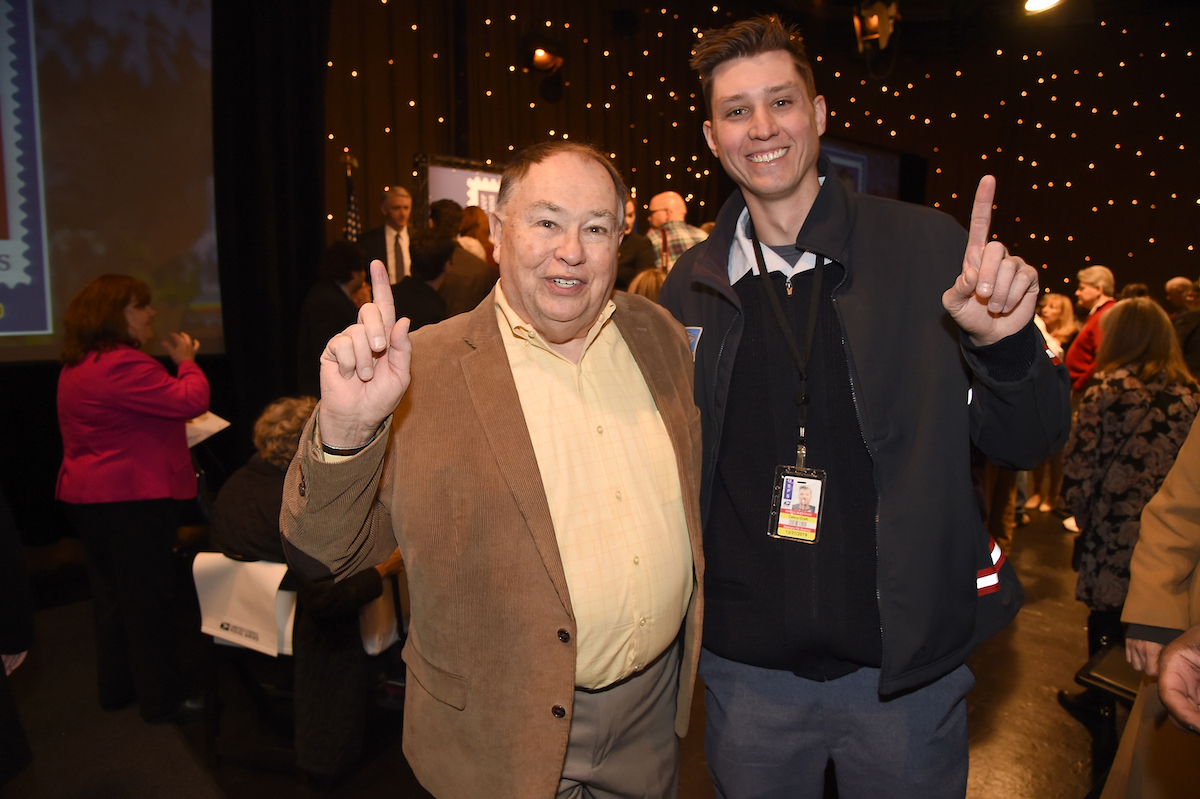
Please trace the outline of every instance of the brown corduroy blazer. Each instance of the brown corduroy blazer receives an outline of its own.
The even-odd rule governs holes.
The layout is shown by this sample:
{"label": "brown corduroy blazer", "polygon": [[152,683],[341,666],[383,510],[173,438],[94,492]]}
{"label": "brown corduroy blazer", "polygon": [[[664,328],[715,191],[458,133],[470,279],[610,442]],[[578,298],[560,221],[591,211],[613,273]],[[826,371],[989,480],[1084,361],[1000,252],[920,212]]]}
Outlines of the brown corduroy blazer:
{"label": "brown corduroy blazer", "polygon": [[[398,541],[406,564],[412,616],[403,657],[409,668],[404,721],[404,752],[421,783],[437,797],[553,797],[557,790],[567,746],[574,694],[576,625],[546,497],[496,318],[491,298],[475,310],[413,333],[412,383],[384,433],[353,460],[329,465],[313,458],[313,414],[287,477],[281,523],[292,569],[310,579],[342,578],[384,560]],[[700,418],[693,400],[692,359],[684,331],[663,309],[641,298],[615,291],[613,318],[645,378],[675,450],[695,568],[692,600],[682,625],[683,651],[675,728],[680,737],[686,732],[700,646],[703,590],[703,562],[698,499],[701,457]]]}
{"label": "brown corduroy blazer", "polygon": [[1200,422],[1193,425],[1160,489],[1142,511],[1138,540],[1131,556],[1131,577],[1121,619],[1127,623],[1182,630],[1200,623]]}

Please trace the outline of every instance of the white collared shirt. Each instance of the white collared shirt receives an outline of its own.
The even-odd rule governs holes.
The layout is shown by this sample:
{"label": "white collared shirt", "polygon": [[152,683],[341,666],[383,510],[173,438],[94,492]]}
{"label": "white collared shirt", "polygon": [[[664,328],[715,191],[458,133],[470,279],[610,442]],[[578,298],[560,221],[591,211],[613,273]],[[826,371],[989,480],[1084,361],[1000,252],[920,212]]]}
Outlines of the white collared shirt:
{"label": "white collared shirt", "polygon": [[[750,215],[748,206],[739,215],[735,228],[735,236],[731,245],[728,260],[728,274],[732,286],[748,272],[757,272],[756,261],[752,243],[747,232]],[[763,247],[764,262],[768,272],[780,272],[789,279],[796,274],[815,268],[816,264],[816,253],[805,252],[794,266],[768,247]],[[822,175],[819,182],[823,185],[825,179]]]}

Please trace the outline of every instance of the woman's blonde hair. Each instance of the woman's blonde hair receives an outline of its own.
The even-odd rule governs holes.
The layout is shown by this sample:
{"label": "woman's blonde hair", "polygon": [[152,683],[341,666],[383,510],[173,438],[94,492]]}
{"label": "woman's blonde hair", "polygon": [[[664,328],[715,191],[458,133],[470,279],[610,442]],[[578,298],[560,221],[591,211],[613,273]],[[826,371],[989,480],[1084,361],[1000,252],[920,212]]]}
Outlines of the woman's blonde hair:
{"label": "woman's blonde hair", "polygon": [[284,398],[271,403],[255,422],[253,440],[258,454],[266,461],[282,469],[287,469],[298,448],[299,440],[305,425],[317,403],[317,398],[305,396],[294,398]]}
{"label": "woman's blonde hair", "polygon": [[1119,301],[1099,320],[1103,336],[1096,359],[1096,372],[1109,371],[1134,363],[1141,364],[1139,378],[1144,382],[1162,372],[1168,382],[1189,381],[1193,379],[1182,356],[1180,345],[1171,322],[1165,311],[1152,298],[1138,297]]}
{"label": "woman's blonde hair", "polygon": [[632,294],[638,294],[656,302],[666,278],[667,273],[661,269],[651,268],[640,272],[632,279],[627,291]]}
{"label": "woman's blonde hair", "polygon": [[1053,330],[1048,328],[1048,332],[1061,340],[1078,330],[1078,323],[1075,317],[1073,303],[1066,295],[1055,293],[1050,293],[1043,295],[1039,305],[1053,305],[1059,309],[1059,319]]}

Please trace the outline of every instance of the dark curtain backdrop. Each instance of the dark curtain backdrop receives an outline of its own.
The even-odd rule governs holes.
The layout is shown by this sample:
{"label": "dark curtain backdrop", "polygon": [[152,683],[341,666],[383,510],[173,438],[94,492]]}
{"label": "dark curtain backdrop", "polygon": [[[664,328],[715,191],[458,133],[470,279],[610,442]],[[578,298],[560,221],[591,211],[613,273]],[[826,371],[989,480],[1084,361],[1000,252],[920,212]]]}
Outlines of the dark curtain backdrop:
{"label": "dark curtain backdrop", "polygon": [[[698,87],[686,66],[696,27],[719,25],[726,14],[694,2],[661,9],[617,0],[567,4],[554,0],[452,0],[436,3],[381,3],[376,0],[333,0],[328,62],[326,161],[327,239],[342,237],[346,202],[340,159],[347,153],[358,161],[355,186],[366,228],[382,224],[380,196],[385,185],[413,186],[414,155],[455,156],[502,164],[516,150],[546,139],[567,137],[596,144],[609,154],[642,205],[656,192],[673,188],[692,201],[689,218],[697,223],[716,214],[709,209],[719,194],[719,170],[702,137],[703,108]],[[564,64],[550,82],[561,81],[561,98],[553,101],[546,75],[530,68],[528,53],[538,46],[563,54]]]}
{"label": "dark curtain backdrop", "polygon": [[[914,155],[926,165],[924,201],[967,223],[977,180],[989,171],[999,179],[993,232],[1030,263],[1045,268],[1043,284],[1070,295],[1077,269],[1096,263],[1112,266],[1119,284],[1142,281],[1161,299],[1163,282],[1174,275],[1199,276],[1200,112],[1193,87],[1200,83],[1200,27],[1193,2],[1181,0],[1074,0],[1045,15],[1025,16],[1018,0],[900,0],[901,20],[887,52],[869,63],[858,54],[847,0],[661,0],[652,4],[613,0],[566,4],[555,0],[452,0],[436,3],[333,0],[327,82],[326,175],[326,238],[340,238],[346,205],[341,157],[346,151],[360,162],[354,185],[368,227],[381,224],[379,191],[393,182],[411,186],[414,154],[450,155],[503,164],[514,148],[551,137],[593,141],[609,153],[644,208],[651,195],[670,188],[691,196],[689,222],[711,221],[731,186],[701,135],[704,110],[698,82],[687,65],[695,33],[759,12],[776,12],[801,26],[819,91],[829,102],[828,138]],[[544,41],[564,55],[562,98],[553,103],[541,95],[542,75],[527,69],[526,52]]]}
{"label": "dark curtain backdrop", "polygon": [[300,304],[314,277],[324,240],[322,217],[324,202],[323,169],[324,67],[329,15],[329,0],[259,3],[213,0],[213,57],[214,149],[218,251],[228,358],[236,413],[252,419],[269,401],[295,390],[295,330]]}
{"label": "dark curtain backdrop", "polygon": [[[245,3],[213,0],[213,108],[217,229],[227,354],[199,358],[213,385],[212,410],[235,423],[201,453],[213,463],[215,483],[250,455],[250,424],[268,401],[294,390],[294,332],[298,309],[325,241],[340,237],[345,211],[343,152],[359,159],[355,190],[368,227],[381,223],[378,194],[385,184],[410,182],[414,154],[454,155],[503,163],[513,149],[550,136],[590,140],[607,149],[643,203],[667,187],[693,196],[691,220],[711,219],[730,186],[699,133],[704,116],[698,87],[686,64],[694,32],[758,11],[777,11],[802,25],[818,82],[831,110],[828,136],[915,155],[926,160],[926,201],[966,222],[974,186],[983,171],[996,173],[1000,185],[993,231],[1027,260],[1046,269],[1044,284],[1069,294],[1075,271],[1091,262],[1113,266],[1119,285],[1140,279],[1158,296],[1170,275],[1198,276],[1200,113],[1193,88],[1200,82],[1200,26],[1187,3],[1092,0],[1046,20],[985,11],[1014,3],[909,3],[889,59],[869,65],[858,57],[843,2],[661,2],[651,6],[613,0],[568,5],[554,0],[453,0],[431,3],[365,0]],[[0,412],[9,423],[0,475],[27,540],[53,540],[61,530],[51,498],[61,450],[54,410],[56,364],[36,363],[0,366]],[[524,46],[543,36],[564,49],[562,98],[553,103],[541,95],[542,76],[525,72]]]}
{"label": "dark curtain backdrop", "polygon": [[[217,233],[226,353],[197,358],[212,384],[212,410],[234,424],[198,448],[197,455],[216,486],[254,451],[250,440],[253,421],[268,402],[295,391],[295,325],[303,295],[314,279],[323,241],[324,188],[323,184],[324,86],[329,17],[329,0],[254,2],[213,0],[213,135]],[[0,459],[0,476],[27,544],[45,544],[67,534],[68,529],[53,500],[55,479],[63,450],[54,407],[58,364],[44,362],[0,365],[0,418],[6,419],[5,457]]]}

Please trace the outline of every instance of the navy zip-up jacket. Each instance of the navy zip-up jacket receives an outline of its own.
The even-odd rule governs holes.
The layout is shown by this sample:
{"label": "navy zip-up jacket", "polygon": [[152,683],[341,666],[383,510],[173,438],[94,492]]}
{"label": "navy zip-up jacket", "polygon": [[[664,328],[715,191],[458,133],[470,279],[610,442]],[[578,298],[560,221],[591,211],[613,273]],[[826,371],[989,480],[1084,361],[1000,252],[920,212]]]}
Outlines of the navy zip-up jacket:
{"label": "navy zip-up jacket", "polygon": [[[1067,369],[1049,356],[1032,323],[1020,332],[986,348],[974,348],[941,305],[941,296],[961,272],[967,233],[949,216],[928,208],[852,193],[836,179],[825,180],[795,245],[841,263],[846,275],[833,293],[846,351],[856,415],[872,461],[878,499],[876,579],[883,641],[879,693],[885,696],[930,682],[957,668],[974,648],[1013,619],[1024,597],[1014,572],[984,530],[971,483],[969,452],[971,442],[997,464],[1018,469],[1033,468],[1065,443],[1071,425]],[[709,240],[684,253],[667,279],[659,300],[687,328],[694,345],[696,405],[701,409],[704,446],[701,510],[706,541],[722,532],[708,527],[714,473],[724,420],[725,401],[743,327],[741,304],[729,283],[727,261],[737,219],[746,204],[738,191],[722,207]],[[762,575],[724,573],[725,564],[709,559],[707,580],[752,583]],[[707,618],[745,610],[708,603]],[[762,597],[787,586],[755,586]],[[817,162],[821,175],[831,174],[826,156]]]}

